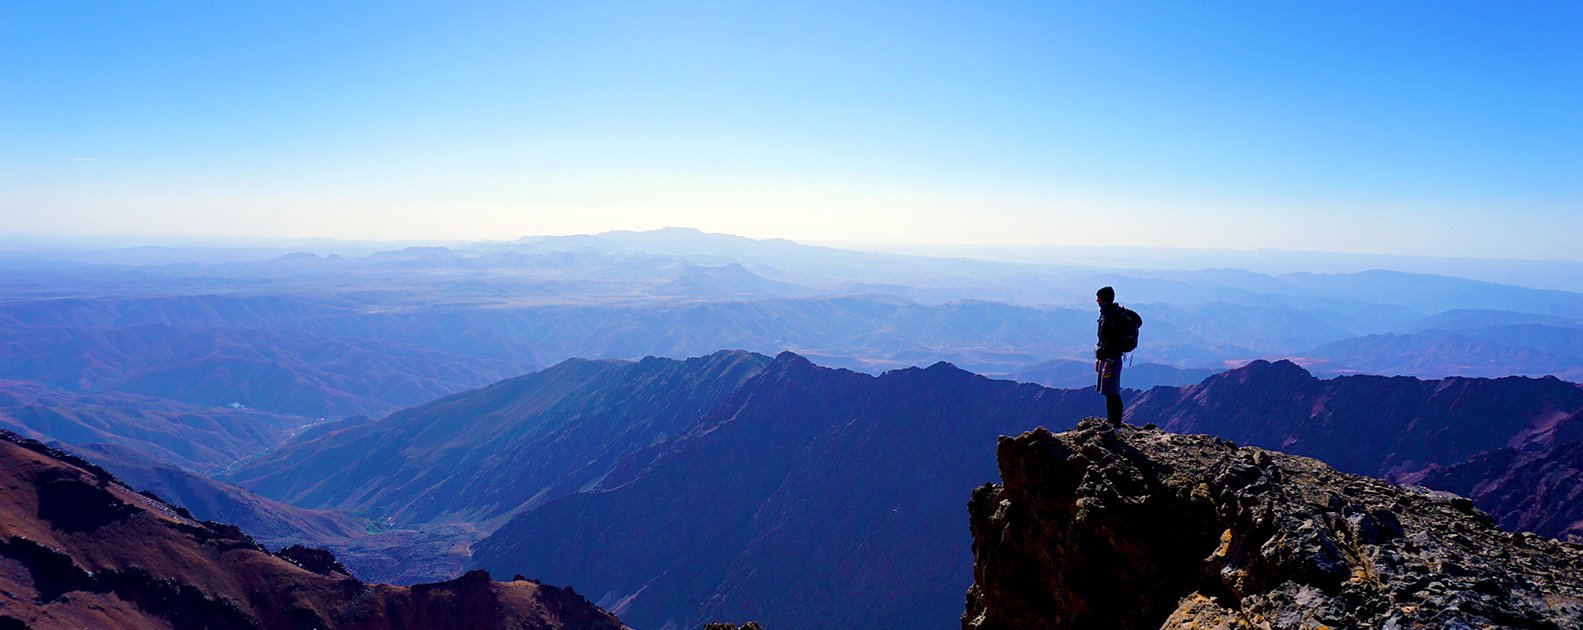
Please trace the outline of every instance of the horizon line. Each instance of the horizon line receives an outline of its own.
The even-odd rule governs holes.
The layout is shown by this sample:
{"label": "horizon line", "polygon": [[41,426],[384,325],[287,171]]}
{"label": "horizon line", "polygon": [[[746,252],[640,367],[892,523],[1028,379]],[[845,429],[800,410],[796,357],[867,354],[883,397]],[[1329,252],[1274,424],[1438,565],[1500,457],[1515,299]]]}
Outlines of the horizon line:
{"label": "horizon line", "polygon": [[[761,237],[725,232],[714,232],[690,226],[666,226],[652,229],[620,228],[595,232],[525,234],[514,237],[437,239],[322,236],[263,236],[168,234],[139,234],[117,235],[84,233],[28,232],[0,232],[0,251],[28,251],[8,249],[9,241],[30,241],[50,247],[71,249],[91,245],[90,249],[128,249],[148,247],[238,249],[289,249],[291,244],[337,244],[371,246],[443,246],[511,243],[528,239],[596,237],[618,234],[651,234],[665,232],[681,232],[746,239],[757,242],[782,241],[805,246],[895,254],[883,248],[932,248],[970,251],[1003,250],[1028,253],[1032,250],[1059,250],[1165,252],[1187,254],[1218,254],[1291,256],[1316,255],[1351,257],[1378,257],[1407,260],[1583,264],[1583,258],[1573,259],[1466,256],[1327,250],[1308,250],[1260,247],[1246,249],[1152,245],[1047,243],[890,241],[813,239],[803,240],[786,237]],[[940,256],[913,252],[908,255]],[[972,257],[959,253],[952,257]]]}

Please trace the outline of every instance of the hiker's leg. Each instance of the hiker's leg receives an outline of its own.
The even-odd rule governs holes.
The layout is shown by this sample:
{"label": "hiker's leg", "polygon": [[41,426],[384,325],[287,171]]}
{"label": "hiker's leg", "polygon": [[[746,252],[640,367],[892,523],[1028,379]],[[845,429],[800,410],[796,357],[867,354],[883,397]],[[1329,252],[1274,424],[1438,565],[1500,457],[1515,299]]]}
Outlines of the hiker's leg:
{"label": "hiker's leg", "polygon": [[1100,390],[1106,397],[1107,419],[1112,426],[1120,426],[1122,421],[1123,407],[1120,384],[1121,361],[1116,359],[1108,359],[1102,362],[1103,369]]}
{"label": "hiker's leg", "polygon": [[1123,411],[1124,409],[1121,395],[1107,395],[1107,416],[1109,421],[1112,426],[1120,426],[1122,422]]}

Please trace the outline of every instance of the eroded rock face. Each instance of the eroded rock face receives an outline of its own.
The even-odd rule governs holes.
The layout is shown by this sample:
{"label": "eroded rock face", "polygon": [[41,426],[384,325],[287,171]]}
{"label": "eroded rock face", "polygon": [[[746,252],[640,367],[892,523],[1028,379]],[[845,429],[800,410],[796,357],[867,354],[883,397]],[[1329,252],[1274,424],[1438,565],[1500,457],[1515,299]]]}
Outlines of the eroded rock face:
{"label": "eroded rock face", "polygon": [[1215,438],[1128,427],[1112,438],[1098,419],[1087,419],[1072,431],[1055,435],[1044,429],[999,439],[998,456],[1003,484],[979,487],[969,503],[975,558],[975,584],[968,590],[963,628],[1367,628],[1460,627],[1583,628],[1583,548],[1529,534],[1507,534],[1463,497],[1334,471],[1316,460],[1232,444]]}

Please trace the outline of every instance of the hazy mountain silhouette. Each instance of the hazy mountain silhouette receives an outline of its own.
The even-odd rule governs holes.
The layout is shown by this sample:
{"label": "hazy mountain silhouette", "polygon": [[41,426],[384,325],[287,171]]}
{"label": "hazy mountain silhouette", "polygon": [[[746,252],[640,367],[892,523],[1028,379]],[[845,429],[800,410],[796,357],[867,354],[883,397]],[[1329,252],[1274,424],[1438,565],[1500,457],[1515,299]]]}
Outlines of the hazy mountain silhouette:
{"label": "hazy mountain silhouette", "polygon": [[203,407],[127,394],[81,394],[20,381],[0,381],[0,427],[28,437],[80,445],[101,443],[125,447],[158,460],[195,471],[206,471],[226,466],[240,458],[257,453],[284,440],[292,430],[309,422],[306,418],[222,407]]}
{"label": "hazy mountain silhouette", "polygon": [[[315,416],[382,413],[574,357],[635,359],[645,356],[693,357],[730,346],[769,354],[788,348],[827,364],[874,372],[944,360],[980,373],[1003,376],[1026,366],[1058,359],[1082,359],[1091,346],[1092,288],[1106,284],[1122,288],[1123,302],[1146,307],[1150,324],[1140,361],[1193,369],[1217,368],[1256,358],[1311,357],[1338,371],[1386,372],[1464,365],[1469,347],[1426,339],[1391,346],[1400,357],[1309,353],[1332,342],[1375,348],[1368,335],[1420,333],[1436,317],[1463,336],[1529,349],[1474,351],[1486,363],[1524,374],[1558,373],[1553,355],[1572,356],[1552,339],[1515,340],[1515,332],[1490,331],[1495,339],[1466,334],[1470,310],[1486,309],[1487,326],[1531,323],[1565,328],[1583,309],[1583,294],[1399,272],[1265,274],[1232,269],[1112,269],[874,253],[676,229],[417,247],[370,253],[368,244],[346,244],[348,257],[298,253],[258,261],[239,253],[218,264],[172,264],[166,251],[149,264],[107,265],[86,250],[80,263],[0,253],[0,265],[18,271],[0,278],[0,357],[22,357],[23,366],[0,364],[0,375],[76,389],[91,385],[214,405],[227,395],[248,395],[256,407]],[[174,353],[138,327],[266,332],[283,338],[241,339],[231,332],[212,340],[166,333],[183,351]],[[1487,314],[1493,304],[1511,314],[1503,319]]]}
{"label": "hazy mountain silhouette", "polygon": [[1433,331],[1415,334],[1370,335],[1324,345],[1302,353],[1305,359],[1317,369],[1329,372],[1406,375],[1434,378],[1451,376],[1494,377],[1510,375],[1553,376],[1576,382],[1583,381],[1583,328],[1562,328],[1532,324],[1454,331]]}
{"label": "hazy mountain silhouette", "polygon": [[1583,327],[1583,316],[1558,316],[1492,309],[1455,309],[1442,312],[1404,328],[1404,332],[1419,332],[1437,330],[1461,330],[1529,324],[1565,327]]}
{"label": "hazy mountain silhouette", "polygon": [[739,263],[732,263],[717,267],[704,267],[687,270],[675,279],[656,288],[654,294],[671,296],[712,299],[734,299],[771,298],[812,293],[812,291],[789,283],[773,281],[750,271]]}
{"label": "hazy mountain silhouette", "polygon": [[237,403],[253,408],[313,417],[385,412],[430,400],[445,394],[485,384],[518,370],[512,364],[357,338],[329,338],[308,334],[232,328],[199,328],[152,324],[128,328],[79,330],[62,340],[33,339],[15,342],[19,351],[0,359],[0,375],[83,391],[121,391],[215,406]]}
{"label": "hazy mountain silhouette", "polygon": [[[1032,383],[1059,389],[1077,389],[1095,387],[1096,379],[1093,360],[1055,360],[1029,366],[1014,371],[1006,377],[1015,381]],[[1217,371],[1210,369],[1190,369],[1152,363],[1138,363],[1124,367],[1125,381],[1128,387],[1136,389],[1146,389],[1158,386],[1179,386],[1195,384]]]}

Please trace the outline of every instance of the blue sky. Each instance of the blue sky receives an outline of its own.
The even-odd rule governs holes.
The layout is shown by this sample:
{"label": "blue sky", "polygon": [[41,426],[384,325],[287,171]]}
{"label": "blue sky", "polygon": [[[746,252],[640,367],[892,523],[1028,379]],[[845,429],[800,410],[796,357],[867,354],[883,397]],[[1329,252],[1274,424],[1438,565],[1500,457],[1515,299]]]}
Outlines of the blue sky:
{"label": "blue sky", "polygon": [[1287,249],[1559,259],[1583,259],[1583,20],[1583,3],[1138,3],[1071,6],[1048,3],[485,3],[165,4],[40,2],[0,6],[0,231],[26,234],[483,239],[681,225],[754,236],[829,241],[1074,244]]}

